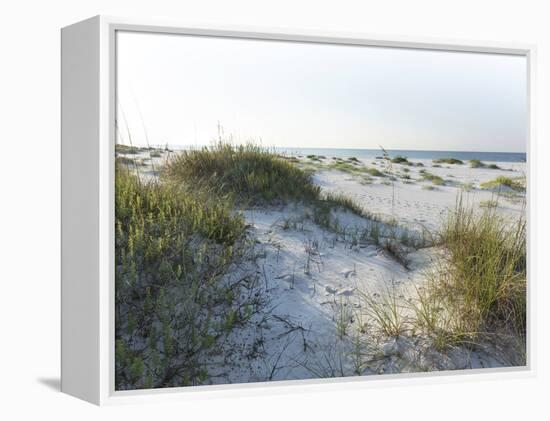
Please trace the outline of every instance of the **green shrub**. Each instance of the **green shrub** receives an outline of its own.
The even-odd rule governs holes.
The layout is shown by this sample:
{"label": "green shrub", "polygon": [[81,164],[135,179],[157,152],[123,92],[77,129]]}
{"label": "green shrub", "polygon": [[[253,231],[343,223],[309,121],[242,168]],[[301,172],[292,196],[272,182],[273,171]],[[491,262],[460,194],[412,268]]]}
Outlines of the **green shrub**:
{"label": "green shrub", "polygon": [[[155,182],[144,183],[137,178],[128,167],[117,164],[115,178],[115,337],[116,342],[115,383],[117,390],[156,387],[183,386],[203,383],[208,377],[208,372],[200,360],[216,349],[228,333],[220,328],[236,304],[258,306],[260,301],[245,300],[240,302],[226,298],[234,293],[235,287],[221,280],[229,272],[234,262],[239,261],[246,249],[244,219],[233,211],[233,204],[228,196],[212,196],[206,191],[185,189],[178,185]],[[242,321],[235,320],[233,326]]]}

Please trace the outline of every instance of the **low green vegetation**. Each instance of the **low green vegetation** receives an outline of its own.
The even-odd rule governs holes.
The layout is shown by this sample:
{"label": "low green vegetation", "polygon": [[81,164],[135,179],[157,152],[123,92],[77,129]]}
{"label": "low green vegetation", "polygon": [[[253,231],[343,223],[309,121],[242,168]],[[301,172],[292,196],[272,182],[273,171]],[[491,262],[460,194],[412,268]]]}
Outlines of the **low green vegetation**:
{"label": "low green vegetation", "polygon": [[494,164],[490,164],[488,165],[481,161],[476,159],[474,159],[469,161],[471,169],[472,168],[486,168],[493,169],[498,170],[496,169],[501,169],[498,165]]}
{"label": "low green vegetation", "polygon": [[489,181],[481,183],[480,187],[484,189],[501,189],[502,187],[506,187],[518,192],[525,191],[525,178],[521,177],[516,178],[512,178],[503,176],[498,177]]}
{"label": "low green vegetation", "polygon": [[444,179],[440,177],[425,170],[422,170],[418,173],[420,173],[421,177],[425,180],[431,181],[434,185],[444,185],[445,183]]}
{"label": "low green vegetation", "polygon": [[337,162],[329,165],[329,169],[330,168],[346,172],[357,174],[367,174],[371,176],[378,177],[385,177],[385,174],[376,168],[372,167],[360,166],[356,165],[343,161],[337,161]]}
{"label": "low green vegetation", "polygon": [[360,172],[360,168],[349,163],[341,160],[338,160],[337,162],[330,165],[329,168],[331,168],[342,171],[347,172],[355,173]]}
{"label": "low green vegetation", "polygon": [[402,156],[397,156],[391,159],[392,164],[393,163],[402,164],[409,164],[409,162],[407,158]]}
{"label": "low green vegetation", "polygon": [[463,165],[464,163],[463,161],[458,159],[452,158],[439,158],[441,159],[436,159],[432,161],[436,164],[441,164],[445,163],[446,164],[450,164]]}
{"label": "low green vegetation", "polygon": [[326,159],[326,157],[321,155],[317,155],[311,154],[306,156],[308,157],[307,158],[313,161],[321,162],[322,160]]}
{"label": "low green vegetation", "polygon": [[376,168],[374,168],[370,167],[372,168],[366,168],[364,171],[370,175],[376,177],[385,177],[385,174],[380,171]]}
{"label": "low green vegetation", "polygon": [[224,277],[247,250],[244,219],[233,211],[233,203],[228,196],[212,196],[209,192],[196,189],[189,190],[173,184],[156,182],[143,183],[127,166],[117,165],[115,179],[115,283],[115,339],[116,343],[115,382],[117,390],[195,385],[204,383],[209,377],[208,367],[203,364],[205,356],[218,352],[223,341],[235,327],[244,323],[261,304],[255,297],[240,297],[240,284],[223,281]]}

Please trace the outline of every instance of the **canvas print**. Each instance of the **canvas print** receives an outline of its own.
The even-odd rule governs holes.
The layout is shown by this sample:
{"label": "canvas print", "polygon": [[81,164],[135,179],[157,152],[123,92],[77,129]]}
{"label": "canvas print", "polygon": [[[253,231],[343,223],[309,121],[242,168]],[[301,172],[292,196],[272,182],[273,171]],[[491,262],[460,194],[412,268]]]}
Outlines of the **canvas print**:
{"label": "canvas print", "polygon": [[115,184],[115,389],[127,390],[327,378],[526,366],[526,232],[527,64],[525,56],[220,37],[117,32]]}

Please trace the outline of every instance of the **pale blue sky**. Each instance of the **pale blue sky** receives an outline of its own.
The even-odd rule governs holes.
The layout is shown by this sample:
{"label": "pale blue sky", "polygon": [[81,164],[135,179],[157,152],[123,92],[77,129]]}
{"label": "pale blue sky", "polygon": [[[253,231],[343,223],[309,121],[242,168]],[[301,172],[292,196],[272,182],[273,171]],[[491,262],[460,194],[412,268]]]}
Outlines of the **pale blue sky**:
{"label": "pale blue sky", "polygon": [[[118,58],[117,79],[118,99],[126,117],[135,144],[145,144],[142,119],[145,123],[151,144],[209,144],[216,135],[218,120],[237,142],[252,139],[266,146],[299,147],[377,148],[381,145],[388,149],[489,151],[524,152],[526,147],[527,106],[526,101],[526,57],[373,47],[367,47],[122,32],[118,34],[117,54]],[[123,128],[123,143],[128,142]],[[123,125],[121,111],[118,118]]]}

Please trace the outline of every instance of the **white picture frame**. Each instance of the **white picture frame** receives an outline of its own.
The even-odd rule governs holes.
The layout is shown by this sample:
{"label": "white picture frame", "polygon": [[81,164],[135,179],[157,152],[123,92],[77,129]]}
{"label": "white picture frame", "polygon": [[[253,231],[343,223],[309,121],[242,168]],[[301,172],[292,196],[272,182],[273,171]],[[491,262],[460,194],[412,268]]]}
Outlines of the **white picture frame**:
{"label": "white picture frame", "polygon": [[[527,157],[534,155],[534,63],[536,51],[534,46],[495,43],[403,38],[357,34],[320,32],[232,26],[190,25],[144,19],[132,19],[97,16],[61,29],[62,123],[62,299],[61,390],[66,393],[98,405],[152,401],[178,400],[216,395],[235,396],[302,391],[379,387],[384,385],[435,382],[475,381],[484,378],[509,378],[531,376],[536,373],[536,357],[532,334],[536,310],[534,296],[537,282],[534,278],[531,246],[534,242],[534,205],[533,188],[527,191],[528,245],[528,281],[527,298],[528,308],[527,365],[523,367],[414,374],[397,374],[324,380],[302,380],[261,383],[129,391],[114,391],[114,225],[115,73],[116,52],[115,33],[121,31],[198,35],[339,44],[522,55],[528,61],[528,134]],[[535,173],[533,160],[527,159],[527,175],[531,180]]]}

